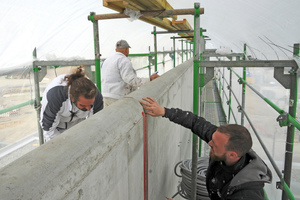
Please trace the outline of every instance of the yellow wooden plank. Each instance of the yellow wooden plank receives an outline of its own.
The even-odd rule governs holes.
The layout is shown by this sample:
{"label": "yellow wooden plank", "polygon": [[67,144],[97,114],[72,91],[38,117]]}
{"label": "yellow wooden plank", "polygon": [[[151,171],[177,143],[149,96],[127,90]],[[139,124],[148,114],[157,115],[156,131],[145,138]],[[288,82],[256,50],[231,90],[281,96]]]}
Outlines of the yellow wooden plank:
{"label": "yellow wooden plank", "polygon": [[132,0],[125,0],[128,4],[135,8],[134,10],[137,10],[142,11],[146,10],[145,6],[144,5],[139,3],[139,2]]}
{"label": "yellow wooden plank", "polygon": [[150,2],[154,5],[156,6],[156,10],[165,10],[165,8],[163,4],[161,4],[163,3],[156,0],[147,0]]}
{"label": "yellow wooden plank", "polygon": [[148,11],[160,10],[164,10],[168,9],[171,10],[174,8],[165,0],[124,0],[130,3],[131,2],[136,3],[142,5],[144,5],[144,9]]}
{"label": "yellow wooden plank", "polygon": [[[173,10],[173,7],[166,1],[168,0],[138,0],[142,2],[147,2],[151,3],[157,7],[155,10]],[[174,19],[175,19],[176,21],[177,17],[176,15],[170,17]],[[152,10],[154,10],[153,8]]]}
{"label": "yellow wooden plank", "polygon": [[156,3],[161,5],[163,9],[167,10],[171,10],[174,8],[166,1],[168,0],[152,0],[150,1],[155,1]]}
{"label": "yellow wooden plank", "polygon": [[141,4],[143,4],[146,11],[149,11],[162,10],[162,7],[158,5],[152,4],[154,3],[150,0],[144,1],[146,0],[135,0],[137,1]]}
{"label": "yellow wooden plank", "polygon": [[187,30],[193,30],[193,29],[189,22],[187,20],[185,25],[187,28]]}
{"label": "yellow wooden plank", "polygon": [[106,0],[106,2],[112,3],[113,2],[123,2],[125,0]]}
{"label": "yellow wooden plank", "polygon": [[159,27],[167,30],[176,30],[176,28],[175,28],[171,25],[171,21],[167,19],[160,20],[155,18],[147,17],[142,17],[139,19],[148,23]]}
{"label": "yellow wooden plank", "polygon": [[176,24],[172,24],[173,27],[177,30],[182,30],[181,27]]}
{"label": "yellow wooden plank", "polygon": [[119,1],[107,0],[103,0],[103,6],[114,10],[118,12],[123,12],[124,8],[125,7],[123,3],[125,2],[120,0]]}
{"label": "yellow wooden plank", "polygon": [[[170,10],[174,9],[170,5],[166,0],[103,0],[103,6],[107,7],[116,11],[121,12],[127,7],[129,7],[135,10],[143,11],[147,11],[164,10],[165,8]],[[177,16],[175,15],[170,17],[174,18],[172,19],[177,19]],[[159,3],[163,4],[161,6]],[[160,5],[159,7],[157,6],[158,4]],[[154,4],[152,3],[156,3],[156,5]]]}
{"label": "yellow wooden plank", "polygon": [[[166,1],[168,0],[103,0],[103,6],[114,10],[118,12],[123,13],[124,9],[126,8],[130,8],[135,10],[144,11],[152,11],[163,10],[168,9],[166,10],[171,10],[174,8]],[[165,18],[162,19],[157,17],[143,17],[143,16],[139,19],[146,22],[164,29],[172,31],[177,30],[190,30],[192,29],[190,25],[188,23],[184,25],[179,24],[173,25],[172,26],[172,22],[169,19]],[[174,19],[177,19],[177,16],[173,15],[175,16],[170,16]]]}

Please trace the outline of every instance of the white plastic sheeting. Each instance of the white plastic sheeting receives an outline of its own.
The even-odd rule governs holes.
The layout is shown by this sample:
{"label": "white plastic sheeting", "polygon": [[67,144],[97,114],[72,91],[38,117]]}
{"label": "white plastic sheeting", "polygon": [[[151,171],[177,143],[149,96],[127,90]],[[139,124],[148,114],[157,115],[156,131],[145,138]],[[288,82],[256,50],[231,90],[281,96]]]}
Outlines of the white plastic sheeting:
{"label": "white plastic sheeting", "polygon": [[[97,14],[115,13],[115,11],[102,7],[102,0],[66,0],[62,1],[56,0],[29,0],[25,1],[17,0],[6,1],[0,0],[0,72],[2,71],[25,67],[32,62],[32,50],[37,47],[37,56],[38,60],[81,59],[94,59],[93,38],[93,27],[91,22],[87,20],[87,16],[93,11]],[[265,0],[239,1],[225,0],[220,1],[214,0],[202,0],[199,5],[205,9],[205,14],[201,16],[201,27],[208,30],[205,34],[211,39],[207,41],[207,48],[215,48],[226,47],[237,53],[243,52],[244,42],[248,45],[247,54],[259,59],[289,59],[292,55],[292,44],[300,42],[300,16],[299,12],[300,1],[296,0],[283,1],[275,0]],[[114,53],[115,43],[120,39],[126,39],[132,47],[131,53],[149,52],[149,45],[153,51],[153,26],[139,20],[131,22],[127,19],[99,20],[100,48],[101,53],[104,58]],[[196,1],[188,0],[168,0],[174,9],[193,8]],[[169,35],[158,35],[158,50],[170,50],[173,45]],[[186,17],[193,27],[193,16],[179,16],[179,20]],[[177,48],[181,48],[181,44],[177,41]],[[158,27],[157,31],[162,31]]]}

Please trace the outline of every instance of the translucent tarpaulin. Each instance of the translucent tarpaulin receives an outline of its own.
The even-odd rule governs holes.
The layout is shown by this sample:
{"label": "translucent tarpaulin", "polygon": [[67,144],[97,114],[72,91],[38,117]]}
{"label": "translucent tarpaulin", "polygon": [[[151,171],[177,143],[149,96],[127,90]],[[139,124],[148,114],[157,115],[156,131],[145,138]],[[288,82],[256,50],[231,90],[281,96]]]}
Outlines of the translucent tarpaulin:
{"label": "translucent tarpaulin", "polygon": [[[94,59],[93,40],[93,30],[92,23],[86,19],[92,10],[95,14],[115,13],[115,11],[103,7],[101,0],[59,1],[47,0],[43,1],[33,0],[26,1],[15,0],[11,1],[0,1],[0,31],[0,71],[28,66],[32,60],[32,50],[37,47],[37,58],[41,60],[76,59]],[[284,1],[275,1],[271,0],[235,1],[226,0],[218,1],[205,0],[200,2],[200,6],[206,10],[200,19],[201,27],[207,30],[204,34],[211,38],[207,42],[206,48],[215,48],[226,47],[231,49],[235,52],[243,52],[244,42],[248,45],[248,52],[253,58],[264,59],[287,59],[292,56],[292,44],[300,42],[299,14],[300,2],[296,0]],[[153,26],[139,20],[131,22],[125,19],[99,21],[100,49],[101,53],[104,58],[114,53],[115,43],[120,39],[126,39],[132,47],[131,52],[148,52],[150,45],[153,51]],[[173,45],[169,35],[158,35],[158,50],[170,49]],[[169,0],[174,9],[193,8],[196,1],[187,0],[183,1]],[[193,16],[179,16],[178,20],[186,18],[193,27]],[[179,41],[176,47],[180,47]]]}
{"label": "translucent tarpaulin", "polygon": [[[23,1],[19,0],[6,1],[2,0],[0,4],[0,76],[16,68],[19,72],[0,77],[0,90],[1,94],[0,109],[16,105],[33,99],[33,79],[30,73],[33,59],[32,52],[36,47],[38,60],[57,60],[94,59],[93,25],[87,18],[91,11],[97,14],[115,13],[115,11],[102,7],[102,0],[82,0],[78,1],[70,0],[61,1],[55,0],[46,0],[42,1],[34,0]],[[226,53],[230,52],[243,53],[245,44],[247,44],[246,53],[254,59],[272,60],[283,59],[291,59],[293,50],[293,44],[300,42],[300,16],[299,12],[300,2],[296,0],[285,1],[263,0],[244,1],[216,0],[200,0],[200,6],[205,9],[204,14],[200,16],[201,27],[207,31],[203,33],[211,40],[206,40],[206,49],[219,49],[219,52]],[[99,20],[99,33],[101,58],[105,58],[113,54],[116,42],[121,39],[127,40],[131,47],[130,53],[146,53],[153,50],[153,26],[139,20],[131,21],[127,19]],[[36,130],[35,112],[32,104],[25,107],[7,112],[0,116],[1,134],[0,147],[11,144]],[[276,137],[270,149],[277,159],[283,158],[282,148],[279,155],[275,150],[278,144],[283,148],[284,132],[273,125],[267,132],[266,138],[270,140]],[[250,71],[253,75],[249,80],[253,81],[254,77],[256,82],[260,84],[261,90],[270,95],[277,90],[278,85],[270,86],[272,81],[267,80],[266,86],[262,85],[261,76],[264,72],[256,71],[252,73],[251,68]],[[173,47],[173,41],[169,38],[175,34],[158,35],[158,51],[169,50]],[[193,8],[196,1],[188,0],[168,0],[174,9]],[[42,91],[56,74],[55,68],[51,68],[41,84]],[[144,58],[139,59],[133,58],[133,64],[136,69],[148,65],[148,60]],[[193,28],[193,16],[178,16],[178,21],[186,17]],[[281,106],[286,106],[286,96],[276,99]],[[295,156],[296,174],[299,175],[299,158]],[[256,119],[267,118],[273,122],[269,117],[260,112]],[[20,126],[21,134],[14,135],[16,125]],[[168,67],[158,69],[160,73],[173,67],[168,63]],[[181,42],[176,39],[176,49],[181,49]],[[147,71],[138,71],[139,76],[147,76]],[[176,58],[176,64],[181,64],[180,53]],[[62,73],[70,72],[67,68],[62,68]],[[296,188],[298,184],[298,178],[292,186]],[[164,31],[158,27],[156,31]],[[299,144],[295,149],[299,152]],[[284,160],[278,160],[282,164]],[[166,57],[167,61],[171,57]],[[251,107],[250,103],[246,105]]]}

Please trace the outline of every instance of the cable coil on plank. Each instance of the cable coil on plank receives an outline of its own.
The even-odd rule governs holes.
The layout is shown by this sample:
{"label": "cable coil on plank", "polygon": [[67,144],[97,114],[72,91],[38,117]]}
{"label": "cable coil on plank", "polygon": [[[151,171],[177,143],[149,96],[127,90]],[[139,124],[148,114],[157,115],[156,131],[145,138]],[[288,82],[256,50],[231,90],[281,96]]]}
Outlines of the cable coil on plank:
{"label": "cable coil on plank", "polygon": [[[191,184],[192,164],[192,160],[183,160],[176,164],[174,171],[177,177],[182,177],[182,180],[178,186],[178,191],[173,197],[177,195],[178,193],[182,197],[186,199],[191,199]],[[196,194],[197,192],[196,199],[199,200],[210,200],[206,187],[206,174],[208,166],[209,160],[209,158],[205,157],[199,157],[197,161],[197,177],[196,190],[197,188]],[[178,165],[180,168],[181,175],[180,175],[176,172]]]}

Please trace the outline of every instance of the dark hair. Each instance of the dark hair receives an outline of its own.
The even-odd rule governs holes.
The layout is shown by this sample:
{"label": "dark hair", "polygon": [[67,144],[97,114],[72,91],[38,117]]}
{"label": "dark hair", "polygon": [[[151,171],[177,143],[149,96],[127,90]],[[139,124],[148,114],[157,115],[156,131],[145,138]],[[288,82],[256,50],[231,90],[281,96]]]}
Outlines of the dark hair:
{"label": "dark hair", "polygon": [[84,66],[80,66],[72,74],[65,76],[64,80],[67,80],[67,84],[66,87],[67,89],[70,85],[70,94],[72,95],[73,101],[77,102],[80,95],[87,99],[92,99],[96,96],[97,92],[97,89],[94,83],[86,77],[84,70],[83,71]]}
{"label": "dark hair", "polygon": [[226,125],[223,125],[219,127],[218,127],[217,131],[218,131],[229,136],[229,139],[227,145],[225,146],[227,151],[235,151],[239,156],[243,156],[244,155],[251,149],[252,145],[252,139],[250,134],[248,130],[243,126],[235,124],[230,124]]}

